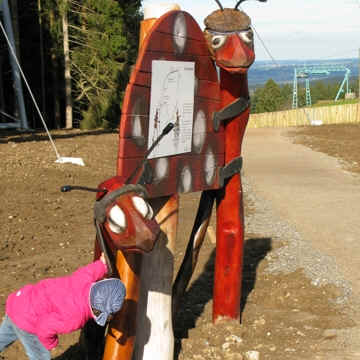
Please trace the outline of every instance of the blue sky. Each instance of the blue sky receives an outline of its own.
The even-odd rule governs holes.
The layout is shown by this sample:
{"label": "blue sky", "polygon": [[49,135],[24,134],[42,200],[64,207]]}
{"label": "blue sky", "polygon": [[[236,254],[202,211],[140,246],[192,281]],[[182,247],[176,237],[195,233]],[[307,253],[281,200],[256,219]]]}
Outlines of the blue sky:
{"label": "blue sky", "polygon": [[[241,8],[251,17],[253,26],[266,46],[268,53],[259,39],[255,34],[255,47],[257,60],[271,60],[271,55],[275,60],[294,59],[320,59],[353,58],[358,56],[360,45],[360,0],[269,0],[265,3],[249,0],[242,3]],[[182,10],[189,12],[197,21],[202,29],[204,18],[213,11],[219,8],[214,0],[181,0],[173,2],[178,4]],[[220,1],[224,7],[233,8],[237,1],[224,0]],[[164,1],[150,0],[143,0],[143,6],[153,3],[160,3]]]}

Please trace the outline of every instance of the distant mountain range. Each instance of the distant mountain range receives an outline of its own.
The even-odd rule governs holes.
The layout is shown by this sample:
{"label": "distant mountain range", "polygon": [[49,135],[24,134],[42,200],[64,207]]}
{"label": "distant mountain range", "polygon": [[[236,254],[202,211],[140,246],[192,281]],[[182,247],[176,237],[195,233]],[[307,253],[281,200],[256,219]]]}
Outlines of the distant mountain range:
{"label": "distant mountain range", "polygon": [[[252,88],[265,84],[269,79],[273,79],[277,84],[293,83],[294,75],[294,69],[299,68],[304,66],[319,65],[331,66],[338,65],[344,66],[350,70],[350,80],[354,77],[358,78],[358,68],[359,66],[357,58],[353,58],[349,59],[317,60],[282,60],[274,62],[272,61],[257,61],[251,66],[248,74],[249,86]],[[322,80],[326,81],[339,79],[339,80],[344,78],[345,72],[337,71],[339,72],[330,72],[329,76],[320,75],[312,76],[309,81],[318,80]]]}

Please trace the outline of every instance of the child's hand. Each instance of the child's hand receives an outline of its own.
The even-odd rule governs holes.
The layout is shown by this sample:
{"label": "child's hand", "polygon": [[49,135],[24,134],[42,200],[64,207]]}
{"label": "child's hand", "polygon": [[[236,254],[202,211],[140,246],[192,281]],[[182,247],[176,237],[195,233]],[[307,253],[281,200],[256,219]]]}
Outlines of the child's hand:
{"label": "child's hand", "polygon": [[101,261],[106,265],[107,265],[106,262],[104,253],[102,251],[100,258]]}

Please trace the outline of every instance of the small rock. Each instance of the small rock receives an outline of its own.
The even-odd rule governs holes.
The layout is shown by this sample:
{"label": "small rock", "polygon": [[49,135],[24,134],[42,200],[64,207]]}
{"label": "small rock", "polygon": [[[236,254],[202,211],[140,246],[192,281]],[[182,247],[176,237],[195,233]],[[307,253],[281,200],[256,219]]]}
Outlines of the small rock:
{"label": "small rock", "polygon": [[230,344],[229,342],[226,342],[222,344],[222,349],[225,351],[229,350]]}
{"label": "small rock", "polygon": [[336,329],[326,329],[323,333],[323,337],[326,339],[332,339],[336,337],[337,337],[337,333]]}
{"label": "small rock", "polygon": [[266,321],[264,318],[260,318],[260,319],[254,321],[254,325],[256,326],[257,325],[265,325]]}
{"label": "small rock", "polygon": [[258,351],[252,350],[251,351],[247,351],[244,355],[246,360],[259,360],[260,358],[260,353]]}
{"label": "small rock", "polygon": [[201,355],[195,355],[194,354],[193,359],[198,360],[205,360],[205,358]]}
{"label": "small rock", "polygon": [[233,343],[239,343],[243,342],[243,339],[241,337],[234,335],[230,335],[226,337],[225,340]]}
{"label": "small rock", "polygon": [[242,360],[244,359],[242,355],[238,353],[226,353],[224,357],[227,360]]}

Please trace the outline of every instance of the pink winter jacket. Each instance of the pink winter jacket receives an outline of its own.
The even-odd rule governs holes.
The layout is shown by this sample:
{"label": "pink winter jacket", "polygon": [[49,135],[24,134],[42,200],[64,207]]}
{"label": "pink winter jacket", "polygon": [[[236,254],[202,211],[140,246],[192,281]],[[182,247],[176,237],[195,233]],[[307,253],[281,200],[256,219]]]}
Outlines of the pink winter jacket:
{"label": "pink winter jacket", "polygon": [[107,270],[106,266],[100,259],[88,265],[80,268],[70,275],[63,277],[46,279],[32,285],[27,285],[15,292],[10,294],[6,303],[6,313],[15,324],[21,329],[33,334],[37,335],[41,343],[49,350],[57,346],[58,342],[58,334],[68,333],[82,328],[89,319],[93,317],[90,305],[89,294],[91,285],[105,276]]}

